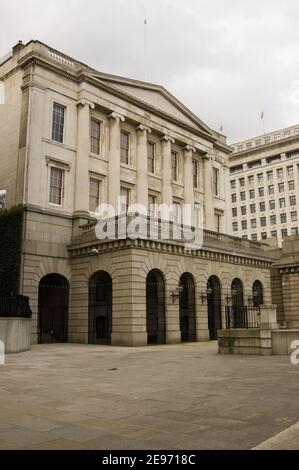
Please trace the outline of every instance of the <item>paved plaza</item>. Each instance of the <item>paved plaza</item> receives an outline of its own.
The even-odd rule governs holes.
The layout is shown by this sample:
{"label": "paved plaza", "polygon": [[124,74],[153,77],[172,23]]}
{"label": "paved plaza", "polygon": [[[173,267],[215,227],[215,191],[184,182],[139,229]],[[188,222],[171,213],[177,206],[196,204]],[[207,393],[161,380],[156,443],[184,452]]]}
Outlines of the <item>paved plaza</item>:
{"label": "paved plaza", "polygon": [[132,348],[67,344],[33,346],[31,351],[7,356],[6,365],[0,367],[0,449],[250,449],[255,447],[264,448],[299,448],[299,371],[299,366],[292,366],[288,357],[232,356],[217,355],[217,346],[214,342]]}

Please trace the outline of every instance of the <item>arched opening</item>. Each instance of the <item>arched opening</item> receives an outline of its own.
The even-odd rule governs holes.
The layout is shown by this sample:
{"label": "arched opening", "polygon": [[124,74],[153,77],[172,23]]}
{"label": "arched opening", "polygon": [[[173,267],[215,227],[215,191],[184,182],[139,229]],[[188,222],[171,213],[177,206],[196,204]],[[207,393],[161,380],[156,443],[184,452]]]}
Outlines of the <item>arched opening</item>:
{"label": "arched opening", "polygon": [[89,307],[88,330],[88,340],[89,344],[111,344],[112,322],[112,279],[108,272],[103,271],[95,272],[90,279],[89,288]]}
{"label": "arched opening", "polygon": [[253,306],[254,307],[258,307],[263,304],[263,288],[262,283],[258,280],[256,280],[253,284],[252,292]]}
{"label": "arched opening", "polygon": [[235,278],[232,282],[231,286],[232,304],[235,307],[243,307],[244,303],[243,302],[243,286],[242,282],[239,278]]}
{"label": "arched opening", "polygon": [[164,344],[166,340],[165,311],[165,284],[162,272],[157,269],[153,269],[148,274],[146,280],[146,319],[148,340],[148,344]]}
{"label": "arched opening", "polygon": [[183,273],[180,278],[180,282],[183,289],[181,293],[180,300],[180,319],[181,341],[184,342],[192,342],[196,341],[196,329],[195,306],[195,287],[193,277],[190,273]]}
{"label": "arched opening", "polygon": [[39,283],[38,310],[38,321],[39,343],[67,342],[68,324],[68,308],[69,286],[67,279],[61,275],[55,273],[44,276]]}
{"label": "arched opening", "polygon": [[209,334],[210,340],[217,340],[217,330],[222,328],[221,303],[221,290],[220,283],[219,279],[215,276],[211,276],[207,282],[208,302],[208,322]]}

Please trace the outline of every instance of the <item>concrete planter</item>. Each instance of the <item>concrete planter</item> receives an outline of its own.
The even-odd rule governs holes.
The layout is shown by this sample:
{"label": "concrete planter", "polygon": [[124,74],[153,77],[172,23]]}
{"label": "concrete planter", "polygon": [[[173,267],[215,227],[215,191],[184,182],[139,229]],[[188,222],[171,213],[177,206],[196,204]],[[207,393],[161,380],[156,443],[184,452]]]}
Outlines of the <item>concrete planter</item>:
{"label": "concrete planter", "polygon": [[29,350],[31,345],[31,318],[5,317],[0,317],[0,341],[4,342],[5,348],[5,353],[16,353]]}

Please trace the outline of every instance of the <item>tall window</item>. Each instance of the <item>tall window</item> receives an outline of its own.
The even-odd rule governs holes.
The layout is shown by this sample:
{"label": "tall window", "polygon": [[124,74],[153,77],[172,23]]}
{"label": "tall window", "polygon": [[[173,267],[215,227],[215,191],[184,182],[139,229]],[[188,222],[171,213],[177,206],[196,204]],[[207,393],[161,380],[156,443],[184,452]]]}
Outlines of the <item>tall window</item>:
{"label": "tall window", "polygon": [[154,195],[148,195],[148,213],[151,218],[155,218],[156,216],[156,211],[157,197]]}
{"label": "tall window", "polygon": [[192,162],[193,168],[193,186],[194,188],[198,188],[198,162],[197,160],[193,160]]}
{"label": "tall window", "polygon": [[65,107],[54,102],[53,106],[52,127],[52,140],[63,144],[64,132],[65,110]]}
{"label": "tall window", "polygon": [[215,195],[219,195],[219,169],[213,167],[213,191]]}
{"label": "tall window", "polygon": [[288,182],[289,188],[289,190],[294,190],[295,188],[295,182],[296,181],[292,180]]}
{"label": "tall window", "polygon": [[290,205],[292,206],[296,205],[296,196],[291,196],[289,197]]}
{"label": "tall window", "polygon": [[125,132],[126,131],[121,131],[120,140],[120,155],[121,163],[128,165],[129,163],[129,133]]}
{"label": "tall window", "polygon": [[173,201],[173,222],[176,223],[180,223],[181,219],[181,206],[179,202]]}
{"label": "tall window", "polygon": [[100,180],[94,178],[90,178],[90,183],[89,202],[89,210],[92,212],[96,212],[96,210],[100,202],[100,189],[101,181],[98,181]]}
{"label": "tall window", "polygon": [[50,176],[50,189],[49,202],[53,204],[60,205],[62,204],[63,190],[63,181],[64,173],[62,169],[52,167],[51,169]]}
{"label": "tall window", "polygon": [[236,231],[238,231],[238,222],[233,222],[232,226],[233,224],[233,229],[234,233]]}
{"label": "tall window", "polygon": [[121,213],[127,213],[130,203],[130,189],[123,187],[120,188],[121,205],[120,210],[121,208]]}
{"label": "tall window", "polygon": [[178,153],[174,151],[171,152],[171,156],[172,174],[172,180],[176,182],[178,179]]}
{"label": "tall window", "polygon": [[221,232],[221,226],[222,218],[222,214],[218,213],[220,212],[216,212],[214,213],[215,223],[215,229],[217,233]]}
{"label": "tall window", "polygon": [[249,196],[251,199],[255,198],[255,190],[253,189],[252,188],[249,192]]}
{"label": "tall window", "polygon": [[236,187],[236,180],[231,180],[230,185],[231,183],[231,189],[235,189]]}
{"label": "tall window", "polygon": [[148,170],[150,173],[154,173],[155,171],[155,144],[151,142],[148,142],[147,147],[147,154],[148,166]]}
{"label": "tall window", "polygon": [[100,122],[94,119],[91,119],[90,132],[91,137],[90,144],[90,149],[91,153],[98,155],[100,154],[100,148],[101,126]]}

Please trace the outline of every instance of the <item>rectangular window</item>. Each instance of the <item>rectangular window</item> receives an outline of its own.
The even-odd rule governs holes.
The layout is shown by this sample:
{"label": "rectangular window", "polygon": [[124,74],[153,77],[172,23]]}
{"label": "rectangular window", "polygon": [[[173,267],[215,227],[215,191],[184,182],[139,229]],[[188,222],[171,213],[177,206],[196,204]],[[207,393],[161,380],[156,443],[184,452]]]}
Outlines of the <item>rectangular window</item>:
{"label": "rectangular window", "polygon": [[195,204],[194,206],[194,210],[195,226],[198,228],[202,228],[202,206],[199,204]]}
{"label": "rectangular window", "polygon": [[236,193],[235,193],[231,195],[232,201],[232,203],[235,203],[237,200]]}
{"label": "rectangular window", "polygon": [[220,213],[216,212],[214,214],[215,224],[215,228],[216,232],[220,233],[221,231],[221,225],[222,215]]}
{"label": "rectangular window", "polygon": [[176,182],[178,179],[178,153],[174,151],[172,151],[171,154],[172,173],[172,180]]}
{"label": "rectangular window", "polygon": [[237,208],[233,208],[232,211],[232,215],[233,217],[237,217]]}
{"label": "rectangular window", "polygon": [[251,228],[256,228],[257,225],[256,220],[257,219],[251,219]]}
{"label": "rectangular window", "polygon": [[284,192],[284,183],[280,183],[279,182],[278,187],[279,192]]}
{"label": "rectangular window", "polygon": [[275,208],[275,200],[270,200],[269,202],[269,206],[270,210],[274,210]]}
{"label": "rectangular window", "polygon": [[261,239],[263,240],[267,239],[267,232],[262,232],[261,235]]}
{"label": "rectangular window", "polygon": [[234,232],[238,231],[238,222],[233,222],[232,226],[233,224],[233,230]]}
{"label": "rectangular window", "polygon": [[266,217],[261,217],[260,219],[260,223],[262,227],[265,227],[266,225]]}
{"label": "rectangular window", "polygon": [[248,221],[244,220],[242,222],[242,230],[246,230],[247,228],[247,222]]}
{"label": "rectangular window", "polygon": [[288,236],[288,232],[287,229],[282,229],[281,232],[281,236],[283,239]]}
{"label": "rectangular window", "polygon": [[152,142],[148,142],[147,147],[147,154],[148,168],[148,172],[153,173],[155,172],[155,144]]}
{"label": "rectangular window", "polygon": [[245,185],[245,178],[243,177],[241,178],[239,178],[239,185],[242,187],[246,186]]}
{"label": "rectangular window", "polygon": [[285,198],[280,198],[279,201],[279,206],[280,208],[284,208],[286,207],[286,203]]}
{"label": "rectangular window", "polygon": [[274,194],[274,185],[269,185],[268,188],[268,194],[270,195]]}
{"label": "rectangular window", "polygon": [[291,206],[295,206],[296,204],[296,196],[291,196],[289,197],[290,203]]}
{"label": "rectangular window", "polygon": [[256,198],[255,197],[255,190],[253,189],[249,191],[249,195],[250,199]]}
{"label": "rectangular window", "polygon": [[219,169],[213,167],[213,190],[215,195],[219,195]]}
{"label": "rectangular window", "polygon": [[121,213],[127,213],[130,203],[130,189],[123,187],[121,187],[120,190],[121,203],[120,205]]}
{"label": "rectangular window", "polygon": [[270,218],[270,224],[272,225],[276,225],[276,215],[271,215]]}
{"label": "rectangular window", "polygon": [[129,153],[130,137],[129,133],[125,132],[126,131],[121,130],[120,139],[120,159],[122,164],[128,165],[129,163]]}
{"label": "rectangular window", "polygon": [[297,213],[296,211],[292,211],[291,214],[291,220],[292,222],[297,221]]}
{"label": "rectangular window", "polygon": [[246,211],[246,206],[241,206],[241,213],[242,215],[246,215],[247,209]]}
{"label": "rectangular window", "polygon": [[260,211],[263,212],[267,209],[266,208],[265,202],[261,202],[260,205]]}
{"label": "rectangular window", "polygon": [[262,197],[264,196],[264,187],[260,187],[259,190],[259,196]]}
{"label": "rectangular window", "polygon": [[246,199],[246,195],[245,191],[244,191],[240,193],[240,197],[241,201],[244,201]]}
{"label": "rectangular window", "polygon": [[277,238],[277,230],[273,230],[272,232],[271,230],[271,237],[276,238]]}
{"label": "rectangular window", "polygon": [[292,227],[291,230],[291,235],[298,235],[298,227]]}
{"label": "rectangular window", "polygon": [[49,202],[56,205],[60,205],[62,204],[63,192],[63,187],[64,173],[62,169],[51,167],[50,176],[50,189]]}
{"label": "rectangular window", "polygon": [[251,235],[252,242],[253,241],[257,241],[257,234],[255,233]]}
{"label": "rectangular window", "polygon": [[179,202],[173,201],[173,223],[179,224],[181,220],[181,204]]}
{"label": "rectangular window", "polygon": [[235,189],[236,187],[236,180],[232,180],[230,183],[231,185],[231,189]]}
{"label": "rectangular window", "polygon": [[287,222],[287,218],[286,213],[281,213],[280,216],[280,221],[281,223],[285,223]]}
{"label": "rectangular window", "polygon": [[100,203],[100,189],[101,181],[95,178],[90,178],[90,184],[89,203],[89,210],[92,212],[96,212],[97,209]]}
{"label": "rectangular window", "polygon": [[249,177],[248,175],[248,180],[249,184],[253,183],[254,181],[254,175],[250,175]]}
{"label": "rectangular window", "polygon": [[192,160],[193,170],[193,186],[194,188],[198,188],[198,161],[196,160]]}
{"label": "rectangular window", "polygon": [[90,128],[90,149],[91,153],[93,153],[97,155],[100,155],[100,134],[101,126],[100,122],[94,119],[91,119]]}
{"label": "rectangular window", "polygon": [[154,195],[148,195],[148,212],[151,218],[155,218],[156,217],[156,213],[157,197]]}
{"label": "rectangular window", "polygon": [[295,184],[294,180],[292,180],[288,182],[289,190],[294,190],[295,188]]}
{"label": "rectangular window", "polygon": [[256,211],[256,205],[255,204],[251,204],[250,207],[250,213],[255,213]]}
{"label": "rectangular window", "polygon": [[273,179],[273,171],[272,170],[267,172],[267,177],[268,181],[272,181]]}
{"label": "rectangular window", "polygon": [[53,104],[52,126],[52,140],[61,143],[63,143],[64,137],[64,133],[65,111],[65,107],[56,103]]}
{"label": "rectangular window", "polygon": [[283,176],[283,170],[284,169],[280,168],[276,170],[277,174],[278,179],[279,178],[282,178]]}
{"label": "rectangular window", "polygon": [[258,180],[259,183],[263,182],[263,173],[259,173],[257,176]]}
{"label": "rectangular window", "polygon": [[288,165],[287,170],[288,177],[293,177],[294,175],[294,170],[293,166],[289,166]]}

